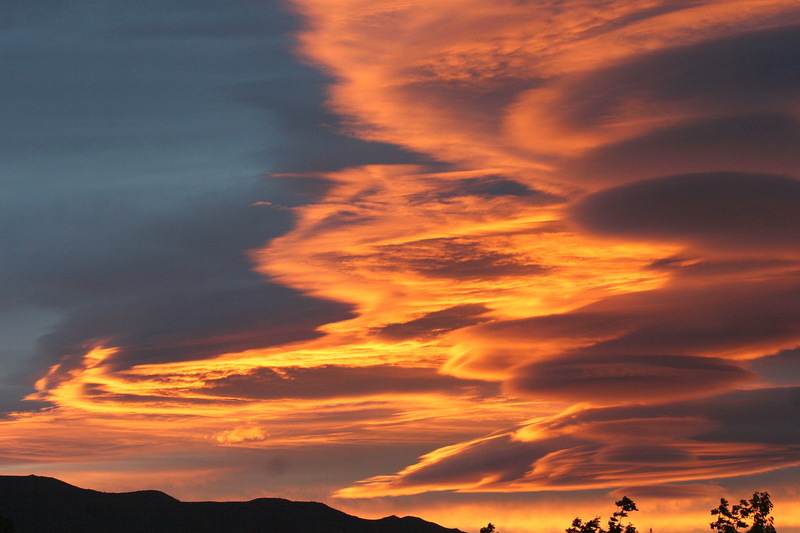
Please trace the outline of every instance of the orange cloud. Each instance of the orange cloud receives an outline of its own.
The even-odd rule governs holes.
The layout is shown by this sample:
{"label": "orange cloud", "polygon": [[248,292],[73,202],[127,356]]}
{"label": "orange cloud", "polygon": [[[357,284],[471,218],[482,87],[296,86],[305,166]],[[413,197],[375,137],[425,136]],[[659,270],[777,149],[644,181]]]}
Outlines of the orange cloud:
{"label": "orange cloud", "polygon": [[[283,181],[317,179],[330,185],[311,203],[294,207],[264,206],[293,212],[293,229],[248,253],[256,270],[269,280],[331,304],[280,307],[288,292],[269,293],[271,313],[223,307],[236,324],[223,335],[171,335],[155,327],[208,316],[148,316],[145,342],[69,338],[70,346],[102,345],[71,353],[38,382],[35,398],[53,407],[0,421],[0,441],[10,462],[59,462],[66,451],[87,465],[191,450],[197,457],[270,451],[415,449],[387,467],[376,459],[335,487],[342,498],[371,498],[446,491],[507,493],[665,486],[677,493],[704,493],[690,482],[765,472],[800,464],[800,435],[781,421],[797,419],[797,393],[745,364],[800,345],[796,241],[796,139],[798,135],[797,6],[779,0],[502,2],[447,0],[434,3],[351,0],[294,0],[306,23],[298,45],[305,57],[332,75],[330,106],[344,117],[352,136],[399,145],[436,161],[428,166],[376,164],[317,174],[273,176]],[[221,466],[202,471],[210,478],[236,468]],[[86,451],[87,434],[104,444]],[[757,141],[762,130],[780,142]]]}

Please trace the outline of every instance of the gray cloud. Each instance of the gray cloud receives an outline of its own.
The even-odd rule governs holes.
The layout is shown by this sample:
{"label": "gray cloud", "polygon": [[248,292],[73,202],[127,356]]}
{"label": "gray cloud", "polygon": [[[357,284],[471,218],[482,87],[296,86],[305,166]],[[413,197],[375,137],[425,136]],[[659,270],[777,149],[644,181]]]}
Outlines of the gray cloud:
{"label": "gray cloud", "polygon": [[[638,420],[652,420],[656,417],[681,418],[703,417],[707,422],[701,425],[692,427],[693,438],[700,442],[749,443],[784,444],[794,446],[800,445],[800,387],[784,387],[730,392],[701,400],[690,400],[655,406],[627,406],[590,409],[554,420],[548,428],[555,430],[595,423],[599,429],[608,424],[608,438],[614,434],[615,428],[625,426],[625,421]],[[631,437],[637,433],[637,429],[627,429]]]}
{"label": "gray cloud", "polygon": [[704,246],[728,249],[796,249],[800,240],[800,182],[788,176],[732,172],[675,175],[640,181],[592,194],[575,207],[574,217],[584,228],[597,233],[645,239],[681,241]]}
{"label": "gray cloud", "polygon": [[586,350],[594,353],[637,354],[655,354],[662,353],[692,355],[754,350],[771,350],[772,346],[797,342],[800,329],[797,325],[797,319],[800,314],[800,302],[797,298],[800,288],[796,279],[789,275],[785,277],[776,276],[770,280],[748,283],[734,282],[705,287],[667,288],[660,290],[613,297],[585,308],[586,311],[608,312],[622,321],[638,314],[641,320],[627,332],[597,344]]}
{"label": "gray cloud", "polygon": [[341,117],[325,109],[323,105],[326,97],[323,87],[327,79],[318,72],[296,68],[282,77],[240,83],[228,89],[231,97],[248,106],[267,112],[269,117],[275,120],[282,134],[277,145],[264,151],[265,159],[275,166],[276,171],[297,172],[330,171],[352,166],[371,164],[435,164],[430,158],[420,154],[413,154],[393,145],[362,140],[343,134],[347,129]]}
{"label": "gray cloud", "polygon": [[[220,353],[313,338],[319,325],[351,316],[348,306],[304,297],[300,293],[272,284],[253,272],[245,253],[289,229],[292,221],[288,211],[248,203],[262,198],[283,199],[289,204],[303,197],[290,190],[282,191],[278,183],[251,183],[249,188],[199,200],[193,205],[177,205],[172,213],[144,214],[134,203],[122,201],[108,205],[100,194],[70,202],[46,200],[20,217],[17,211],[2,213],[7,219],[5,238],[11,240],[29,235],[27,242],[19,243],[4,264],[8,277],[17,281],[8,293],[9,300],[61,309],[65,317],[53,332],[39,339],[41,365],[51,364],[61,356],[72,355],[78,358],[95,342],[122,347],[115,360],[123,366],[146,362],[160,362],[208,357]],[[41,225],[54,228],[53,232],[41,232]],[[26,226],[34,217],[39,225]]]}
{"label": "gray cloud", "polygon": [[52,358],[65,355],[81,356],[95,344],[121,347],[113,360],[122,367],[138,364],[167,362],[207,358],[222,353],[233,352],[313,338],[321,335],[315,328],[329,322],[353,317],[347,305],[306,298],[295,291],[255,280],[250,283],[229,287],[203,287],[154,293],[137,297],[130,296],[123,302],[91,306],[71,313],[55,332],[40,338],[41,349]]}
{"label": "gray cloud", "polygon": [[761,358],[756,359],[748,362],[748,369],[758,374],[772,384],[779,385],[786,385],[795,386],[800,385],[800,348],[782,351],[776,354]]}
{"label": "gray cloud", "polygon": [[[624,360],[644,365],[635,373],[645,382],[647,372],[653,372],[654,387],[668,393],[669,362],[647,363],[646,357],[658,362],[663,356],[700,356],[696,358],[677,358],[678,366],[687,365],[684,378],[674,377],[691,381],[689,369],[692,364],[705,365],[710,357],[750,357],[795,347],[800,341],[800,297],[800,285],[792,272],[764,280],[743,282],[736,278],[698,285],[679,282],[660,289],[613,296],[568,313],[522,319],[490,322],[463,329],[458,335],[476,344],[458,357],[453,366],[480,371],[488,369],[514,375],[519,371],[522,380],[542,381],[542,386],[549,392],[546,375],[553,379],[559,371],[570,382],[569,393],[579,394],[580,373],[570,375],[569,358],[575,357],[576,370],[584,365],[602,375],[602,360],[607,359],[621,365],[618,378],[624,378]],[[745,377],[742,370],[720,364],[718,385]],[[584,376],[587,384],[585,400],[592,401],[592,371]],[[613,366],[604,371],[614,378]],[[567,357],[561,368],[557,359]]]}
{"label": "gray cloud", "polygon": [[735,170],[741,172],[786,174],[795,172],[800,164],[800,122],[791,115],[778,113],[764,113],[751,115],[706,119],[654,131],[633,139],[599,147],[574,160],[564,161],[563,171],[581,181],[598,181],[604,183],[619,183],[672,174],[726,171]]}
{"label": "gray cloud", "polygon": [[668,104],[679,109],[691,110],[705,116],[718,113],[737,115],[744,109],[751,113],[757,110],[778,110],[793,106],[800,90],[800,34],[796,25],[757,31],[740,33],[721,39],[688,46],[678,46],[636,56],[632,61],[583,75],[566,86],[563,100],[572,102],[565,120],[577,128],[613,121],[632,101],[652,105]]}
{"label": "gray cloud", "polygon": [[669,272],[677,278],[683,278],[688,281],[693,279],[712,278],[722,281],[727,278],[734,278],[741,275],[759,273],[766,274],[771,272],[779,275],[783,272],[790,271],[799,265],[796,261],[785,259],[763,259],[755,257],[751,257],[744,259],[729,259],[723,258],[705,259],[689,256],[674,256],[655,261],[649,265],[649,269]]}
{"label": "gray cloud", "polygon": [[666,355],[608,355],[595,354],[567,356],[552,360],[535,363],[515,370],[513,378],[506,383],[506,390],[512,394],[536,398],[547,398],[563,401],[588,402],[597,405],[634,402],[651,403],[696,396],[707,396],[754,378],[751,374],[739,366],[724,359],[707,357]]}
{"label": "gray cloud", "polygon": [[550,205],[565,202],[565,199],[539,190],[533,189],[518,181],[501,176],[495,176],[491,175],[445,182],[432,192],[425,194],[426,197],[443,198],[451,198],[463,196],[477,196],[486,198],[513,197],[523,204],[540,205]]}

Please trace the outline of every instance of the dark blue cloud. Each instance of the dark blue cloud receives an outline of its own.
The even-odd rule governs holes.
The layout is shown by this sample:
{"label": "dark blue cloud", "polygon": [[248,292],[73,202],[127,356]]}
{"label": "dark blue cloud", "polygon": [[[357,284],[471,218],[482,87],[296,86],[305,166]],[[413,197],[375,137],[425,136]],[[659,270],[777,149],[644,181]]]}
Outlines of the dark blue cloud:
{"label": "dark blue cloud", "polygon": [[317,71],[297,69],[287,76],[243,83],[229,89],[232,97],[246,105],[265,112],[276,122],[281,132],[282,139],[264,151],[264,157],[274,165],[277,171],[310,172],[330,171],[352,166],[371,164],[396,164],[400,163],[433,164],[431,159],[421,154],[412,154],[393,145],[362,140],[342,134],[346,129],[341,118],[323,107],[326,97],[323,87],[329,80]]}
{"label": "dark blue cloud", "polygon": [[[5,187],[0,202],[0,244],[5,251],[0,273],[6,281],[0,319],[10,333],[1,355],[6,369],[0,379],[18,384],[26,390],[5,388],[11,406],[53,364],[66,357],[65,370],[94,342],[120,345],[117,365],[183,360],[315,337],[319,325],[352,316],[347,306],[303,296],[254,273],[246,254],[292,228],[292,213],[282,207],[310,203],[326,191],[326,181],[313,177],[288,180],[261,178],[279,171],[311,171],[365,163],[416,161],[420,158],[382,144],[362,142],[335,132],[339,119],[323,109],[325,77],[299,62],[292,49],[299,19],[280,2],[166,0],[81,2],[25,2],[13,0],[0,5],[1,97],[0,167]],[[24,309],[27,328],[12,327]]]}

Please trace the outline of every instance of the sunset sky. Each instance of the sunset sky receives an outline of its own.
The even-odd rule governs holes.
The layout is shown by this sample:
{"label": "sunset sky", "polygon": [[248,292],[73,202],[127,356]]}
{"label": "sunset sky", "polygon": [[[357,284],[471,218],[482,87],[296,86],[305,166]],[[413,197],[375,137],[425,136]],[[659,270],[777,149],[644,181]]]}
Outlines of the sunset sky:
{"label": "sunset sky", "polygon": [[635,525],[659,533],[705,531],[721,495],[737,500],[763,489],[772,493],[778,532],[800,533],[800,3],[785,0],[2,0],[0,12],[0,474],[53,476],[79,486],[108,491],[160,489],[182,500],[247,500],[264,496],[316,501],[365,517],[412,514],[472,533],[491,520],[502,533],[561,532],[576,517],[608,516],[622,494],[638,502]]}

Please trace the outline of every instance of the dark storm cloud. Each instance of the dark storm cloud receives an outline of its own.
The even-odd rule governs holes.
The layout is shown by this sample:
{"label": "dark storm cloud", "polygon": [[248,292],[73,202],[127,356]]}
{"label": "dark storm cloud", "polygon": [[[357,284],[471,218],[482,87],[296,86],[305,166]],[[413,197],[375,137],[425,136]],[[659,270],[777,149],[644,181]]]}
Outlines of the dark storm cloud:
{"label": "dark storm cloud", "polygon": [[281,368],[279,372],[268,368],[258,369],[245,374],[207,381],[204,393],[228,397],[260,399],[301,398],[327,398],[406,394],[429,392],[463,393],[469,391],[496,392],[497,385],[478,381],[466,381],[438,374],[435,369],[423,368],[409,368],[390,366],[349,367],[327,365],[313,368]]}
{"label": "dark storm cloud", "polygon": [[514,377],[505,384],[511,394],[537,398],[548,398],[563,401],[588,401],[594,404],[612,404],[620,402],[664,402],[677,398],[710,395],[752,378],[751,374],[739,366],[724,359],[698,356],[652,355],[639,356],[627,355],[572,355],[553,360],[536,363],[514,370]]}
{"label": "dark storm cloud", "polygon": [[464,304],[427,314],[417,319],[407,322],[390,324],[375,331],[382,338],[393,340],[405,340],[417,338],[430,338],[457,329],[477,324],[489,319],[480,317],[490,310],[482,304]]}
{"label": "dark storm cloud", "polygon": [[659,176],[691,172],[710,172],[722,170],[735,170],[744,172],[785,174],[795,172],[800,165],[800,122],[790,114],[767,113],[760,114],[709,119],[654,131],[631,140],[603,146],[587,153],[579,159],[565,162],[564,171],[585,180],[593,180],[605,183],[620,183]]}
{"label": "dark storm cloud", "polygon": [[683,241],[707,247],[750,250],[754,248],[795,249],[800,245],[800,181],[784,176],[730,172],[674,175],[636,182],[596,193],[583,200],[574,210],[575,219],[586,228],[597,233],[644,239]]}

